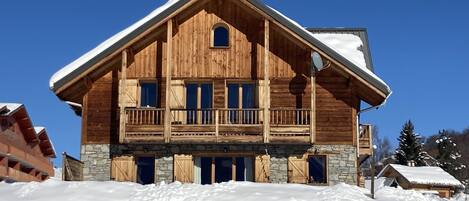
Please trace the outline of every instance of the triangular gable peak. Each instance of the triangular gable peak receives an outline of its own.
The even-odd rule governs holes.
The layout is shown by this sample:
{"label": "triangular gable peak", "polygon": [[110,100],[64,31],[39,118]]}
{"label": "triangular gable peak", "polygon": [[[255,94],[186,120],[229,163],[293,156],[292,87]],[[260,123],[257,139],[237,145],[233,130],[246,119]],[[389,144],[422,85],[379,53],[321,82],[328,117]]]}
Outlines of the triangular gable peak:
{"label": "triangular gable peak", "polygon": [[36,132],[33,125],[28,113],[25,108],[23,104],[13,103],[0,103],[0,107],[6,107],[6,111],[5,109],[1,114],[0,112],[0,118],[2,121],[2,126],[10,124],[12,121],[16,121],[18,124],[20,128],[24,138],[27,143],[36,143],[39,141],[36,135]]}
{"label": "triangular gable peak", "polygon": [[[205,2],[212,1],[214,3],[223,1],[211,0],[171,0],[157,9],[141,20],[115,35],[78,59],[57,72],[50,80],[50,87],[56,94],[60,94],[65,89],[81,79],[84,82],[89,82],[89,77],[85,76],[91,72],[95,71],[116,56],[122,51],[130,46],[136,41],[140,40],[160,26],[168,20],[198,2]],[[332,61],[339,70],[351,77],[357,80],[361,83],[359,87],[361,89],[373,90],[376,94],[374,98],[368,102],[373,105],[377,105],[384,101],[391,93],[390,88],[368,68],[355,62],[353,58],[346,58],[347,56],[334,49],[334,47],[307,30],[295,22],[274,9],[257,0],[244,0],[235,2],[244,4],[276,25],[305,45],[315,51],[319,52],[325,59]],[[362,97],[368,96],[366,92],[362,94],[358,93]]]}
{"label": "triangular gable peak", "polygon": [[42,152],[46,157],[56,158],[55,150],[53,145],[50,139],[49,138],[45,128],[43,127],[37,127],[37,126],[33,128],[35,129],[38,139],[40,140],[39,145]]}

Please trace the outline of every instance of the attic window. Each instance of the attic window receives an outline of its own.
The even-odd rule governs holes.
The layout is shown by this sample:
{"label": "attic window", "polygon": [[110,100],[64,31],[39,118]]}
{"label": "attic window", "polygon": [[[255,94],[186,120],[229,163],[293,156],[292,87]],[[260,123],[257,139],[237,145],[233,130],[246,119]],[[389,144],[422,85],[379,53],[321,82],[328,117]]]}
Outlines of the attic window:
{"label": "attic window", "polygon": [[219,23],[219,24],[214,25],[212,29],[212,44],[211,44],[213,48],[228,48],[229,46],[229,29],[227,25],[223,23]]}

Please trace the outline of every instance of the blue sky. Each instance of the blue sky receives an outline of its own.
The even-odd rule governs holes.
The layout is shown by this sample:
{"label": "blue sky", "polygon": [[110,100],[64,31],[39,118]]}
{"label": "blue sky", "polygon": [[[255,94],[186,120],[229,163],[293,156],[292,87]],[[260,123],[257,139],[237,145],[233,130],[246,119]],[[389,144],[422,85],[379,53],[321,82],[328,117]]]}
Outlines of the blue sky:
{"label": "blue sky", "polygon": [[[361,121],[376,124],[379,128],[381,134],[389,137],[394,143],[404,122],[409,119],[414,121],[417,131],[423,135],[431,135],[442,129],[449,128],[459,130],[469,127],[469,66],[467,60],[469,56],[469,1],[403,0],[386,1],[366,0],[355,1],[333,0],[322,1],[300,0],[289,1],[279,0],[265,0],[268,4],[305,26],[314,27],[364,27],[368,29],[369,37],[376,73],[390,85],[394,93],[385,107],[377,111],[366,113]],[[0,102],[18,102],[25,103],[34,124],[46,126],[58,153],[65,151],[79,157],[80,135],[81,120],[48,89],[49,78],[55,72],[114,34],[138,20],[167,0],[135,0],[131,1],[115,0],[45,0],[41,1],[27,0],[6,0],[0,2]],[[61,162],[57,158],[56,165]]]}

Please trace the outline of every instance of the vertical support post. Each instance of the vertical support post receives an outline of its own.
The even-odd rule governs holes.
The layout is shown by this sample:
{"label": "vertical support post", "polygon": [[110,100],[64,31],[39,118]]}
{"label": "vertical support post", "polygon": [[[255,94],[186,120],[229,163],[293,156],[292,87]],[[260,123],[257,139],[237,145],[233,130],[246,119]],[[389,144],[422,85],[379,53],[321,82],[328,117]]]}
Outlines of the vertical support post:
{"label": "vertical support post", "polygon": [[313,144],[315,143],[316,139],[316,73],[314,68],[311,68],[311,105],[310,124],[310,143]]}
{"label": "vertical support post", "polygon": [[126,49],[122,52],[121,71],[121,78],[120,82],[119,99],[120,116],[119,133],[119,142],[122,143],[124,142],[125,134],[126,121],[125,108],[125,104],[126,84],[126,80],[127,76],[126,75],[126,71],[128,64],[128,50]]}
{"label": "vertical support post", "polygon": [[217,109],[215,109],[215,129],[216,141],[218,144],[219,140],[219,110]]}
{"label": "vertical support post", "polygon": [[270,34],[270,23],[268,19],[264,19],[264,95],[265,99],[264,116],[264,123],[263,127],[264,133],[264,143],[269,143],[270,135],[270,112],[269,114],[270,106],[270,87],[269,68],[270,52],[269,48]]}
{"label": "vertical support post", "polygon": [[171,82],[171,78],[172,56],[172,36],[173,20],[169,19],[167,23],[167,56],[166,73],[165,104],[165,116],[164,135],[165,143],[169,143],[171,138],[171,119],[170,102]]}

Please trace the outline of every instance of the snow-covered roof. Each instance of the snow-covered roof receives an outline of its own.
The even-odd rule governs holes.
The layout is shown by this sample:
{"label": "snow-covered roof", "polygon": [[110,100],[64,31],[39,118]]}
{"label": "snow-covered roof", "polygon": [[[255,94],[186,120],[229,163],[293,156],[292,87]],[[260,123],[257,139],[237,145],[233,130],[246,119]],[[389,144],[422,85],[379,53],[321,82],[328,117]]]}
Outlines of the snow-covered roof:
{"label": "snow-covered roof", "polygon": [[35,126],[34,129],[37,135],[38,135],[43,131],[45,130],[45,127]]}
{"label": "snow-covered roof", "polygon": [[3,108],[3,111],[0,112],[0,115],[4,116],[8,116],[12,114],[22,107],[22,104],[16,103],[0,103],[0,108]]}
{"label": "snow-covered roof", "polygon": [[413,167],[395,164],[390,164],[385,167],[380,173],[377,177],[383,177],[387,171],[391,171],[393,169],[396,171],[410,183],[413,184],[433,185],[444,186],[450,186],[463,187],[462,183],[451,175],[442,169],[443,168],[433,166]]}
{"label": "snow-covered roof", "polygon": [[[274,9],[266,5],[262,1],[256,0],[246,0],[251,4],[267,14],[286,27],[304,39],[312,45],[317,47],[333,58],[342,63],[354,73],[365,80],[385,94],[387,96],[391,95],[391,90],[389,86],[364,65],[358,51],[355,50],[358,45],[360,45],[358,39],[350,35],[315,35],[293,20]],[[60,87],[71,81],[76,77],[85,72],[101,59],[115,51],[136,36],[143,32],[153,24],[162,20],[178,9],[179,9],[191,0],[170,0],[139,21],[113,36],[79,58],[61,69],[50,78],[50,88],[54,91]]]}

